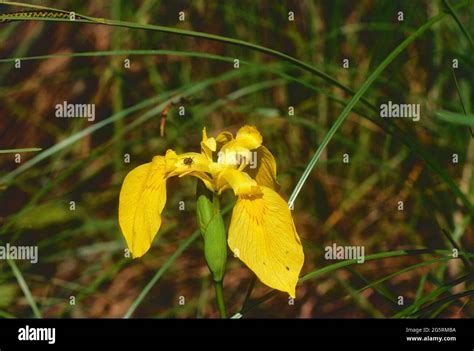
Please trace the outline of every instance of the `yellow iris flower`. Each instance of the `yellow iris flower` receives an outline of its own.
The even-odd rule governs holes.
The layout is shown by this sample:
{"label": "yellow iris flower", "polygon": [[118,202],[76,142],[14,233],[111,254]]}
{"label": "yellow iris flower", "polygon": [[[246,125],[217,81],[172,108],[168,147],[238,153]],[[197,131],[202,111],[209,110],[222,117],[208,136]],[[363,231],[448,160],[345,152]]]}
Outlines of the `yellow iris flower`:
{"label": "yellow iris flower", "polygon": [[161,225],[161,213],[166,203],[166,180],[173,176],[183,177],[187,175],[199,178],[210,191],[220,194],[227,189],[232,189],[238,199],[234,208],[228,234],[228,244],[233,253],[251,269],[263,283],[272,288],[286,292],[295,298],[295,289],[304,260],[303,250],[288,205],[277,192],[276,169],[275,159],[268,149],[262,145],[262,136],[254,126],[245,126],[240,128],[235,137],[229,132],[222,132],[215,138],[207,136],[205,128],[202,134],[201,153],[187,153],[179,154],[169,149],[164,156],[155,156],[151,162],[141,165],[134,169],[126,176],[121,189],[119,203],[119,223],[128,246],[134,258],[140,257],[148,251]]}

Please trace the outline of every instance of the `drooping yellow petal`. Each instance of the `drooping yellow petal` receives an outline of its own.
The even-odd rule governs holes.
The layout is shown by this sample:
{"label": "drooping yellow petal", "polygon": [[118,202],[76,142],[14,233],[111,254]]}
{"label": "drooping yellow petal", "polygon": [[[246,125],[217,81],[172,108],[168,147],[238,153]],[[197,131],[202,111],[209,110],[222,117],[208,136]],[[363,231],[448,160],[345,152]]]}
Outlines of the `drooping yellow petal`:
{"label": "drooping yellow petal", "polygon": [[250,161],[245,170],[252,178],[256,180],[257,184],[265,186],[278,191],[279,185],[276,179],[276,163],[274,158],[270,151],[266,147],[262,145],[256,151],[256,158],[251,158],[251,163]]}
{"label": "drooping yellow petal", "polygon": [[244,262],[257,276],[262,282],[272,288],[289,293],[290,297],[295,297],[295,289],[304,260],[304,255],[301,243],[295,228],[287,203],[272,189],[262,186],[262,195],[241,195],[234,208],[229,231],[228,243],[230,248],[238,258]]}
{"label": "drooping yellow petal", "polygon": [[154,238],[158,231],[161,225],[161,213],[166,202],[166,192],[165,161],[163,156],[155,156],[152,162],[144,164],[135,168],[126,176],[121,188],[119,202],[119,223],[123,234],[126,240],[128,247],[134,258],[140,257],[148,251]]}
{"label": "drooping yellow petal", "polygon": [[217,192],[218,190],[215,186],[215,182],[211,177],[204,173],[198,172],[193,172],[187,175],[193,176],[199,179],[203,182],[207,189],[208,189],[212,192]]}
{"label": "drooping yellow petal", "polygon": [[260,194],[261,192],[260,188],[258,187],[257,182],[250,177],[247,173],[231,168],[224,168],[217,176],[216,183],[220,193],[221,192],[226,189],[230,186],[233,190],[236,196],[243,195],[256,194]]}

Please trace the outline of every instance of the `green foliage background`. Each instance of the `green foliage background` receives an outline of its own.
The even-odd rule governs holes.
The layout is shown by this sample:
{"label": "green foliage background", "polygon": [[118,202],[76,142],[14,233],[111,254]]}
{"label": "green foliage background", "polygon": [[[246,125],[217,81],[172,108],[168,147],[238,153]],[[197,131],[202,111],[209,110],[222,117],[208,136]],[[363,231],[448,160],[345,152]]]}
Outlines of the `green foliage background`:
{"label": "green foliage background", "polygon": [[[39,246],[38,264],[16,261],[0,262],[0,314],[5,317],[215,317],[214,293],[202,252],[195,216],[194,180],[170,180],[162,229],[148,255],[134,261],[123,256],[124,242],[117,224],[118,192],[128,171],[173,147],[177,152],[198,151],[203,126],[211,136],[223,130],[235,131],[244,124],[255,124],[262,132],[265,144],[275,155],[283,198],[293,197],[295,222],[304,244],[306,259],[295,305],[289,304],[286,295],[272,292],[257,281],[254,286],[251,272],[231,257],[223,287],[229,313],[253,317],[473,317],[471,258],[474,254],[472,218],[474,144],[467,117],[472,116],[474,71],[473,52],[474,4],[470,1],[345,1],[93,1],[34,1],[30,2],[98,18],[140,23],[142,28],[85,23],[26,20],[0,24],[0,149],[5,150],[0,156],[0,238],[3,243]],[[324,259],[324,248],[334,242],[340,245],[364,245],[368,261],[361,265],[350,262],[332,262]],[[377,106],[388,101],[421,104],[421,121],[379,118]],[[96,120],[55,118],[56,103],[96,103]],[[186,31],[197,31],[241,40],[218,40]],[[160,123],[164,109],[168,109],[164,136],[160,136]],[[0,4],[1,14],[26,8]],[[177,33],[153,30],[145,24],[164,26]],[[468,254],[452,259],[452,248]],[[21,58],[21,69],[15,69],[15,58]],[[185,11],[186,21],[179,21],[179,11]],[[288,11],[294,11],[295,21],[288,21]],[[179,201],[185,201],[186,211],[179,211]],[[458,154],[460,163],[452,163],[452,154]],[[131,69],[124,68],[124,59],[130,59]],[[185,106],[185,116],[179,116],[179,106]],[[21,154],[21,164],[15,163],[15,153]],[[124,164],[124,154],[129,154],[132,162]],[[76,201],[76,211],[70,211],[70,201]],[[404,201],[404,211],[398,211],[398,201]],[[404,21],[397,21],[398,12],[403,11]],[[343,163],[344,153],[349,155],[350,163]],[[232,196],[226,196],[223,204],[230,204]],[[460,67],[453,69],[453,59],[457,59]],[[42,148],[27,152],[17,148]],[[347,57],[350,68],[341,67]],[[261,52],[262,46],[275,52]],[[458,115],[463,122],[453,122]]]}

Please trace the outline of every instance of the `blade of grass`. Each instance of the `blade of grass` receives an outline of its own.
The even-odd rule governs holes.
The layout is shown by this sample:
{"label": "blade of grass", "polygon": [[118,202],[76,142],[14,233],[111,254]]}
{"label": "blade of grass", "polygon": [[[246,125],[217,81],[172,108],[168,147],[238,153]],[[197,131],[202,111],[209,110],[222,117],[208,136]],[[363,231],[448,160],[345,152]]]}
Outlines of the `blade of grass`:
{"label": "blade of grass", "polygon": [[415,298],[415,302],[419,300],[422,296],[426,282],[428,277],[428,273],[425,273],[420,280],[416,293]]}
{"label": "blade of grass", "polygon": [[[120,21],[112,21],[101,18],[97,18],[76,14],[84,18],[74,21],[80,23],[105,24],[120,27],[149,30],[163,32],[218,41],[259,51],[276,57],[288,62],[322,78],[331,83],[337,86],[349,94],[354,95],[354,91],[344,85],[325,73],[316,68],[290,56],[268,48],[236,39],[199,32],[189,31],[167,27],[142,24]],[[468,209],[474,213],[474,208],[467,197],[459,189],[456,184],[443,169],[442,169],[430,158],[428,154],[419,148],[416,148],[417,144],[402,132],[400,128],[393,124],[384,125],[378,121],[371,120],[385,130],[389,128],[402,134],[402,141],[410,147],[416,147],[414,150],[427,165],[438,174],[461,200]],[[442,19],[447,13],[440,13],[433,17],[402,43],[396,50],[402,46],[406,46],[434,24]],[[64,12],[66,11],[49,7],[5,1],[2,4]],[[34,20],[47,21],[72,22],[70,20],[45,18],[23,18],[14,16],[9,19],[23,20],[28,21]],[[313,168],[325,147],[322,143],[319,152],[314,155],[311,166],[309,170]],[[356,99],[361,101],[372,109],[378,110],[374,105],[369,102],[361,95]],[[453,9],[461,8],[469,4],[469,1],[465,1],[454,6]],[[385,67],[382,67],[388,58],[371,74],[376,78],[379,74],[374,74],[379,68],[382,72]],[[289,202],[291,205],[297,197],[297,193],[293,192]],[[302,187],[305,180],[309,175],[309,171],[305,178],[300,178],[300,182],[299,187]],[[328,136],[327,138],[323,139],[323,143],[328,143],[332,136]],[[9,18],[7,14],[3,14],[0,18]],[[399,54],[392,50],[392,55],[396,56]],[[343,121],[346,118],[341,113],[340,117]],[[334,131],[338,129],[339,125],[334,125]],[[348,103],[355,105],[354,99]],[[351,106],[348,110],[347,113],[355,107]],[[400,51],[404,51],[402,47]]]}
{"label": "blade of grass", "polygon": [[428,266],[432,264],[446,261],[451,259],[452,258],[448,258],[444,257],[445,258],[440,258],[427,261],[412,265],[404,268],[396,272],[390,274],[374,281],[356,291],[359,293],[363,293],[362,292],[368,289],[376,286],[382,283],[387,280],[392,279],[392,278],[405,273],[416,269],[421,267]]}
{"label": "blade of grass", "polygon": [[[448,230],[443,228],[442,231],[445,236],[453,247],[458,251],[462,251],[462,250],[458,243],[456,242],[451,234]],[[473,273],[473,268],[472,270],[471,262],[465,257],[461,257],[461,259],[466,268],[469,272]]]}
{"label": "blade of grass", "polygon": [[453,76],[453,80],[454,80],[457,92],[461,105],[463,111],[465,115],[467,115],[467,111],[464,103],[460,89],[455,71],[455,69],[453,68],[451,68]]}
{"label": "blade of grass", "polygon": [[455,124],[463,125],[474,126],[474,114],[466,114],[456,113],[448,111],[439,111],[435,113],[435,116],[441,120]]}
{"label": "blade of grass", "polygon": [[408,306],[404,309],[393,316],[393,318],[402,318],[407,316],[420,308],[424,304],[435,299],[438,296],[448,291],[456,285],[464,283],[468,281],[472,281],[474,279],[474,275],[469,274],[462,277],[451,282],[447,283],[440,287],[432,291],[427,295],[425,297],[421,297],[415,301],[412,305]]}
{"label": "blade of grass", "polygon": [[[22,21],[44,21],[74,23],[99,24],[126,28],[155,31],[210,40],[238,46],[261,52],[292,64],[302,69],[320,77],[352,95],[355,93],[331,76],[315,67],[291,56],[276,50],[246,41],[228,37],[207,33],[149,24],[145,24],[87,16],[75,12],[76,20],[72,21],[68,19],[40,17],[30,18],[32,17],[10,16],[7,14],[1,14],[0,19],[6,19]],[[1,4],[40,9],[68,13],[70,12],[56,8],[15,2],[6,1]]]}
{"label": "blade of grass", "polygon": [[450,4],[448,0],[443,0],[444,5],[446,6],[449,12],[469,42],[473,49],[474,49],[474,41],[472,37],[468,31],[462,23],[459,18],[453,7]]}
{"label": "blade of grass", "polygon": [[[384,286],[381,281],[380,284],[376,285],[373,286],[373,290],[381,296],[385,297],[388,301],[392,302],[396,301],[396,298],[391,291]],[[363,288],[359,288],[358,291],[359,291],[370,285],[371,283],[369,279],[365,278],[365,276],[359,272],[353,267],[352,266],[347,268],[348,271],[353,275],[359,279],[360,279],[366,284]]]}
{"label": "blade of grass", "polygon": [[195,230],[192,234],[187,240],[183,241],[173,254],[167,259],[156,273],[152,278],[141,291],[137,298],[133,301],[131,305],[125,314],[123,318],[127,319],[131,317],[141,303],[150,291],[163,275],[171,266],[176,259],[198,238],[200,237],[200,230]]}
{"label": "blade of grass", "polygon": [[16,149],[6,149],[0,150],[0,154],[13,153],[18,153],[33,152],[37,152],[42,150],[42,148],[20,148]]}
{"label": "blade of grass", "polygon": [[11,268],[16,279],[27,300],[29,305],[33,312],[33,313],[36,318],[42,318],[41,314],[28,286],[23,276],[16,263],[8,258],[7,262],[10,267]]}
{"label": "blade of grass", "polygon": [[16,318],[15,316],[5,311],[0,310],[0,317],[4,318],[13,319],[11,318]]}
{"label": "blade of grass", "polygon": [[[203,58],[228,62],[233,62],[234,58],[232,57],[193,51],[158,50],[152,49],[148,49],[146,50],[117,50],[74,52],[73,52],[42,55],[6,58],[0,59],[1,63],[13,62],[18,59],[22,61],[40,60],[54,58],[64,58],[97,57],[120,56],[128,56],[135,55],[139,56],[146,55],[165,55],[181,57],[190,57]],[[244,60],[240,60],[240,64],[252,64],[249,62]]]}
{"label": "blade of grass", "polygon": [[256,282],[257,279],[255,275],[253,275],[250,281],[247,291],[246,295],[242,304],[241,310],[244,310],[247,306],[247,305],[250,300],[253,290],[255,286]]}
{"label": "blade of grass", "polygon": [[349,113],[376,79],[395,58],[402,52],[414,41],[432,27],[436,23],[442,19],[445,15],[444,13],[440,13],[433,17],[420,27],[393,50],[369,76],[349,102],[340,114],[323,139],[299,180],[288,202],[289,206],[293,207],[295,201],[305,182],[316,165],[322,153],[336,132],[346,119]]}
{"label": "blade of grass", "polygon": [[[76,165],[72,167],[69,167],[57,177],[38,191],[28,204],[15,214],[9,217],[7,222],[5,222],[0,230],[0,234],[8,232],[12,224],[15,222],[16,218],[20,218],[23,214],[26,211],[41,199],[44,195],[48,194],[51,188],[60,181],[64,181],[69,176],[75,173],[80,168],[82,164],[85,164],[98,155],[101,154],[111,146],[112,146],[115,139],[123,135],[155,115],[154,114],[162,111],[158,110],[153,113],[148,112],[138,118],[128,125],[121,131],[120,135],[115,137],[111,142],[103,146],[101,146],[92,151],[88,158],[81,161]],[[215,78],[217,82],[220,76],[220,80],[230,79],[238,76],[235,71],[231,71]],[[240,71],[240,74],[246,74],[252,71],[255,68],[251,68],[248,72]],[[169,94],[173,99],[177,97],[172,94]],[[271,65],[267,65],[266,68],[271,67]],[[166,102],[169,103],[170,99]],[[186,93],[190,93],[188,90]],[[200,82],[205,83],[206,81]]]}
{"label": "blade of grass", "polygon": [[379,311],[373,305],[365,296],[358,294],[356,290],[344,279],[342,279],[337,276],[330,277],[333,279],[341,286],[346,290],[352,299],[359,308],[368,313],[374,318],[382,318],[386,317]]}
{"label": "blade of grass", "polygon": [[116,120],[123,118],[130,114],[148,106],[161,102],[161,99],[168,98],[174,94],[170,92],[168,92],[150,99],[145,100],[136,105],[125,109],[115,114],[110,117],[88,127],[75,134],[72,135],[40,153],[0,179],[0,183],[8,183],[18,175],[24,172],[41,161],[75,143],[79,140],[92,133],[112,123]]}
{"label": "blade of grass", "polygon": [[[467,115],[467,111],[465,106],[461,92],[456,75],[455,70],[453,67],[451,69],[456,88],[457,93],[459,98],[464,115]],[[474,137],[474,134],[472,129],[470,125],[469,127],[470,135]]]}
{"label": "blade of grass", "polygon": [[[413,152],[448,185],[448,186],[454,193],[469,209],[473,208],[468,198],[462,193],[457,185],[446,172],[445,170],[438,166],[431,156],[420,147],[415,140],[395,124],[384,121],[379,121],[376,117],[372,118],[359,109],[353,108],[353,112],[370,121],[382,129],[388,134],[399,137],[398,139],[403,143]],[[132,55],[160,55],[189,56],[232,62],[233,58],[229,57],[195,52],[184,52],[168,50],[119,50],[117,51],[110,51],[71,53],[44,55],[39,56],[23,57],[20,59],[25,60],[45,59],[56,57],[84,57],[95,56]],[[333,101],[346,107],[346,102],[312,84],[289,75],[277,69],[273,69],[272,66],[265,66],[271,72],[284,78],[298,83],[319,93],[325,94]],[[360,100],[374,111],[377,111],[376,106],[364,100]],[[9,58],[5,59],[0,59],[0,62],[8,62],[13,61],[17,58]],[[241,64],[251,64],[250,62],[241,60]],[[252,65],[262,67],[263,65],[252,64]]]}
{"label": "blade of grass", "polygon": [[422,317],[429,312],[434,309],[442,306],[449,302],[450,303],[454,302],[460,298],[468,296],[474,296],[474,290],[470,290],[451,295],[444,298],[442,298],[434,302],[412,314],[408,317],[414,318],[412,317]]}
{"label": "blade of grass", "polygon": [[[400,250],[377,253],[365,257],[365,261],[369,261],[374,260],[415,255],[425,255],[429,254],[434,255],[441,255],[451,259],[458,259],[459,257],[456,258],[452,257],[452,251],[443,249],[439,250],[435,249],[418,249],[416,250]],[[329,265],[306,274],[299,279],[298,284],[315,278],[321,275],[329,273],[345,267],[358,264],[356,258],[351,260],[345,260]],[[245,313],[277,295],[280,291],[273,290],[260,298],[253,303],[248,305],[247,309],[240,311],[232,317],[234,318],[241,318]],[[459,254],[474,258],[474,253],[469,253],[463,252]]]}
{"label": "blade of grass", "polygon": [[[105,18],[98,18],[75,13],[76,17],[75,22],[68,19],[40,17],[33,18],[17,16],[8,16],[8,14],[0,14],[0,19],[6,19],[24,21],[42,21],[75,23],[98,24],[135,29],[155,31],[216,41],[247,48],[253,50],[264,53],[290,63],[325,80],[351,95],[356,94],[353,90],[347,87],[328,74],[313,66],[291,56],[273,49],[238,39],[207,33],[162,26],[107,19]],[[70,12],[56,8],[15,2],[5,1],[0,4],[30,8],[41,9],[66,13]],[[431,19],[437,22],[447,14],[441,13]],[[453,8],[461,8],[467,5],[470,1],[464,1]],[[362,98],[365,103],[370,104],[368,101]]]}
{"label": "blade of grass", "polygon": [[[391,251],[373,254],[369,255],[365,257],[365,261],[367,261],[395,257],[417,255],[424,255],[428,254],[435,255],[443,255],[452,259],[457,259],[460,257],[452,258],[452,251],[443,249],[439,250],[433,249],[419,249],[415,250],[401,250]],[[316,277],[329,272],[348,266],[353,265],[357,263],[357,259],[352,260],[347,260],[336,263],[322,268],[306,274],[299,279],[298,283],[302,283],[308,280],[314,279]],[[474,253],[468,253],[464,252],[459,254],[462,255],[474,257]]]}
{"label": "blade of grass", "polygon": [[[125,314],[123,318],[129,319],[153,287],[159,280],[163,275],[172,265],[175,260],[193,243],[196,239],[200,237],[200,230],[195,230],[189,238],[181,243],[174,253],[167,259],[156,273],[143,289],[137,297],[133,302]],[[223,215],[229,212],[233,205],[234,204],[228,204],[222,211]]]}
{"label": "blade of grass", "polygon": [[17,176],[37,164],[41,161],[62,150],[74,144],[81,139],[112,123],[144,108],[159,104],[142,116],[139,122],[135,121],[134,126],[145,121],[159,113],[172,102],[178,100],[182,97],[190,96],[204,89],[218,81],[234,78],[248,72],[255,70],[254,66],[249,68],[246,72],[242,67],[240,70],[233,70],[222,75],[205,80],[198,83],[192,83],[183,87],[176,91],[167,92],[141,102],[125,109],[72,135],[40,153],[0,179],[0,183],[4,184],[9,182]]}
{"label": "blade of grass", "polygon": [[[92,282],[88,284],[86,288],[79,291],[75,296],[75,301],[76,305],[78,304],[92,293],[96,291],[99,286],[111,278],[115,277],[119,270],[129,262],[129,258],[123,258],[116,262],[110,267],[97,276]],[[63,315],[71,310],[75,305],[66,304],[65,308],[61,311],[62,315]],[[61,306],[65,306],[62,303]]]}

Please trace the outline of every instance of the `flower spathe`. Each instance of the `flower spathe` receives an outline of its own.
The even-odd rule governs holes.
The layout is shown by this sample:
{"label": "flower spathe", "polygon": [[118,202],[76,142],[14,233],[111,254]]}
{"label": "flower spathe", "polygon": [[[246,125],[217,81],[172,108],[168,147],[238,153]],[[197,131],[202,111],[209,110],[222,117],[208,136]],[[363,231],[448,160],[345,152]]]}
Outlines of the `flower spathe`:
{"label": "flower spathe", "polygon": [[[200,153],[187,153],[179,154],[169,149],[164,156],[155,156],[151,162],[136,167],[125,178],[121,189],[119,203],[119,223],[128,246],[134,258],[140,257],[148,251],[161,225],[161,214],[166,202],[166,180],[171,177],[194,176],[201,180],[209,190],[219,194],[228,189],[232,189],[237,198],[228,233],[228,244],[233,253],[252,270],[263,283],[272,288],[287,292],[291,297],[295,297],[295,289],[304,260],[302,246],[287,204],[277,192],[278,186],[276,179],[276,162],[270,151],[262,145],[262,136],[254,126],[245,126],[240,128],[235,137],[229,132],[222,132],[216,138],[208,137],[205,129],[203,130]],[[252,154],[256,155],[256,162],[251,164]]]}

